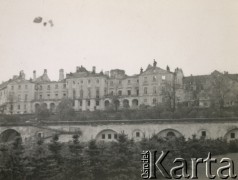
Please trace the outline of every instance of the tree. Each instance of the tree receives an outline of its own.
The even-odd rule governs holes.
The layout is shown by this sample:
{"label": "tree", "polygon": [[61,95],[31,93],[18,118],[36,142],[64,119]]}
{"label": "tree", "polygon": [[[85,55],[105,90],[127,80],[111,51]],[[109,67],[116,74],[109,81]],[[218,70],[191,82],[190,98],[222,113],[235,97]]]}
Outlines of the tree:
{"label": "tree", "polygon": [[83,155],[83,145],[80,143],[79,138],[80,137],[79,134],[74,134],[72,138],[73,138],[73,142],[69,144],[69,156],[68,156],[65,169],[66,169],[66,177],[71,180],[77,180],[81,178],[82,177],[84,177],[84,179],[87,179],[88,173],[88,167],[85,159]]}
{"label": "tree", "polygon": [[36,114],[38,118],[42,119],[47,118],[51,115],[50,114],[49,108],[48,110],[46,104],[41,104],[36,110]]}
{"label": "tree", "polygon": [[75,115],[75,112],[73,108],[73,100],[65,98],[59,103],[59,105],[57,107],[56,111],[58,116],[60,120],[68,120],[72,119]]}
{"label": "tree", "polygon": [[220,73],[215,71],[211,76],[209,80],[210,86],[211,87],[207,90],[210,92],[210,96],[212,101],[212,103],[216,108],[217,104],[219,108],[222,109],[224,106],[225,99],[227,95],[231,92],[231,89],[233,89],[232,84],[229,83],[229,79],[228,79],[223,75]]}

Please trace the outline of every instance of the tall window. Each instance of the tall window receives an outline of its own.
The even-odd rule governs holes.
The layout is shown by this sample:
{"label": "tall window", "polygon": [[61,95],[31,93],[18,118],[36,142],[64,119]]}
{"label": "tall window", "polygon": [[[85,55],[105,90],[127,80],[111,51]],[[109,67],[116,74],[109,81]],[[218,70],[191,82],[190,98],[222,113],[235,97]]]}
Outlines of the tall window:
{"label": "tall window", "polygon": [[97,88],[96,91],[96,98],[99,98],[100,94],[99,93],[99,88]]}
{"label": "tall window", "polygon": [[21,89],[21,85],[19,85],[18,87],[19,91]]}
{"label": "tall window", "polygon": [[25,85],[25,89],[28,89],[28,85]]}
{"label": "tall window", "polygon": [[25,101],[27,101],[28,96],[29,95],[25,94]]}
{"label": "tall window", "polygon": [[157,92],[156,87],[153,87],[153,94],[156,94]]}
{"label": "tall window", "polygon": [[153,82],[156,82],[157,78],[156,76],[153,76]]}
{"label": "tall window", "polygon": [[156,104],[157,102],[156,98],[153,98],[153,104]]}
{"label": "tall window", "polygon": [[88,100],[87,103],[88,106],[90,106],[90,100]]}
{"label": "tall window", "polygon": [[91,95],[91,88],[88,88],[88,96],[90,99]]}
{"label": "tall window", "polygon": [[120,89],[118,92],[119,97],[120,96],[122,95],[122,91]]}
{"label": "tall window", "polygon": [[147,82],[147,77],[144,77],[144,82]]}
{"label": "tall window", "polygon": [[147,87],[144,87],[144,94],[147,94]]}
{"label": "tall window", "polygon": [[132,95],[131,94],[131,90],[126,91],[128,92],[128,96]]}
{"label": "tall window", "polygon": [[81,88],[80,93],[80,98],[83,98],[83,90]]}
{"label": "tall window", "polygon": [[47,88],[47,90],[50,90],[50,85],[48,85]]}

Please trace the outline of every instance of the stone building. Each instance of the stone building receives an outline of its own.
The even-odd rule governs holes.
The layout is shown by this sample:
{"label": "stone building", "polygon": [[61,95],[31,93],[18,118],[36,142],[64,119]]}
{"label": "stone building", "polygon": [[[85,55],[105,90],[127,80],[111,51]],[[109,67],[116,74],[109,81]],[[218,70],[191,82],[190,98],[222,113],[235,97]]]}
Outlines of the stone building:
{"label": "stone building", "polygon": [[104,110],[108,108],[114,108],[118,109],[129,108],[137,108],[141,105],[145,105],[154,106],[164,102],[166,96],[174,99],[175,102],[183,101],[184,97],[183,88],[183,71],[177,68],[173,73],[169,68],[163,69],[157,66],[157,62],[155,60],[152,65],[148,65],[144,72],[141,67],[140,73],[132,76],[127,75],[124,70],[116,69],[104,72],[97,72],[95,67],[90,71],[82,66],[77,66],[75,72],[64,75],[64,69],[59,70],[59,81],[50,81],[46,68],[41,76],[37,77],[36,71],[33,71],[33,77],[27,81],[24,73],[22,70],[19,75],[0,85],[0,112],[7,114],[14,114],[33,113],[42,105],[54,112],[57,106],[63,98],[68,98],[73,100],[74,109],[77,111],[83,111],[87,110],[91,111],[98,110]]}

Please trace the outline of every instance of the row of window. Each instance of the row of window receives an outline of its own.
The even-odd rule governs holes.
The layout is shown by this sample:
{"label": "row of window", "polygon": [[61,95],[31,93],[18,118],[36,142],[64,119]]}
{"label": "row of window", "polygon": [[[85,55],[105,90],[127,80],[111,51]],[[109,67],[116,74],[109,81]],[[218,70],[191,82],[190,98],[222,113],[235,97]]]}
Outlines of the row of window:
{"label": "row of window", "polygon": [[[23,89],[21,88],[24,87],[24,89],[28,89],[28,85],[22,86],[24,85],[18,85],[18,90],[19,90]],[[14,90],[15,86],[13,84],[11,87],[11,90]]]}
{"label": "row of window", "polygon": [[[34,87],[36,88],[34,89],[39,90],[43,90],[43,87],[45,86],[39,85]],[[53,88],[52,86],[54,85],[48,85],[46,86],[46,90],[51,90],[51,88]],[[55,89],[58,89],[59,87],[58,83],[57,85],[56,83],[54,86],[54,90]],[[63,84],[63,88],[65,89],[66,88],[66,84]]]}
{"label": "row of window", "polygon": [[[21,105],[19,103],[17,106],[18,111],[19,110],[21,110]],[[13,111],[14,109],[14,105],[10,105],[10,110]],[[28,109],[27,108],[27,105],[25,103],[23,106],[24,110]]]}
{"label": "row of window", "polygon": [[[59,95],[57,93],[53,96],[55,97],[51,96],[51,94],[47,94],[47,99],[52,98],[54,98],[58,99],[59,97]],[[39,96],[39,99],[43,99],[43,95],[41,93]],[[63,93],[63,97],[66,97],[67,96],[66,93]]]}

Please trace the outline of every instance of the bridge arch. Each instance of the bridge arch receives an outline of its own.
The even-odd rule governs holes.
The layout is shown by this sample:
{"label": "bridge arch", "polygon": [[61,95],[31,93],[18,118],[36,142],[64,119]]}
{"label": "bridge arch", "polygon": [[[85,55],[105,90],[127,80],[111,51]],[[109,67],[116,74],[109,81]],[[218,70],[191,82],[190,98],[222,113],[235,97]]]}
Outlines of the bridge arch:
{"label": "bridge arch", "polygon": [[229,131],[225,134],[224,138],[229,142],[233,140],[237,140],[238,138],[238,128],[234,128],[230,130],[227,130]]}
{"label": "bridge arch", "polygon": [[0,135],[0,142],[4,143],[11,142],[12,142],[18,138],[20,138],[22,140],[21,134],[17,131],[14,129],[7,129],[3,131]]}
{"label": "bridge arch", "polygon": [[178,131],[174,129],[165,129],[161,131],[156,135],[160,138],[166,138],[170,139],[179,138],[183,136],[182,133],[181,133]]}
{"label": "bridge arch", "polygon": [[111,129],[105,129],[101,131],[96,135],[96,141],[103,141],[108,142],[117,140],[118,136],[118,133],[115,131]]}

